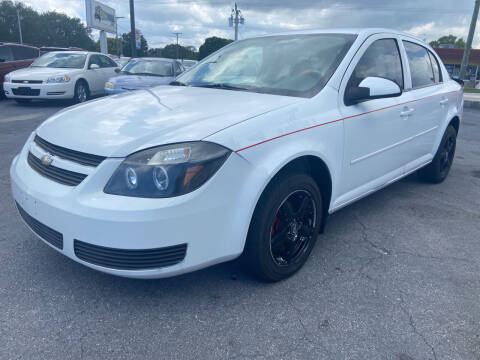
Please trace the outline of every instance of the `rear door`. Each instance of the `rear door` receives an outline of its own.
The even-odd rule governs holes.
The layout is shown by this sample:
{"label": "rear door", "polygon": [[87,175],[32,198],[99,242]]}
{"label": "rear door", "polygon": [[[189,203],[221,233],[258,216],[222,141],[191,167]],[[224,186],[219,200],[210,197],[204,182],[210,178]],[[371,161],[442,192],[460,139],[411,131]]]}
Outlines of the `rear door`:
{"label": "rear door", "polygon": [[385,78],[396,82],[402,90],[405,83],[404,77],[405,67],[402,61],[399,44],[399,40],[395,35],[378,34],[368,38],[354,57],[343,78],[339,93],[339,107],[344,119],[344,132],[345,136],[343,174],[341,184],[342,198],[340,202],[345,203],[376,189],[403,172],[404,165],[412,160],[412,156],[404,142],[409,135],[409,117],[404,108],[403,103],[409,99],[408,93],[395,97],[365,101],[354,105],[346,106],[344,100],[345,91],[351,86],[357,86],[364,79],[371,76]]}
{"label": "rear door", "polygon": [[412,149],[415,153],[416,162],[410,165],[413,167],[417,166],[429,160],[434,155],[434,145],[437,134],[447,114],[448,108],[448,98],[445,93],[445,89],[438,61],[433,53],[419,43],[409,38],[404,37],[402,41],[409,73],[406,90],[406,94],[408,94],[410,102],[408,106],[413,110],[412,117],[412,130],[413,132]]}

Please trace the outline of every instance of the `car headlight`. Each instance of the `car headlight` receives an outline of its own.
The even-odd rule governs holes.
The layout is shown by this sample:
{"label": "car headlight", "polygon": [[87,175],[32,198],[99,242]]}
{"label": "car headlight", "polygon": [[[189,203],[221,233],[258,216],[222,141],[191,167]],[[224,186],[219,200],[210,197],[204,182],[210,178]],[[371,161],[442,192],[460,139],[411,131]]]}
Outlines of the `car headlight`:
{"label": "car headlight", "polygon": [[9,74],[6,74],[4,77],[4,82],[10,82],[10,78],[11,79]]}
{"label": "car headlight", "polygon": [[66,75],[63,76],[51,77],[48,78],[46,82],[49,83],[65,83],[70,81],[70,77]]}
{"label": "car headlight", "polygon": [[114,84],[111,82],[108,81],[106,82],[104,87],[107,89],[114,89]]}
{"label": "car headlight", "polygon": [[167,198],[186,194],[197,189],[212,177],[230,155],[231,151],[219,145],[209,142],[197,141],[156,147],[140,151],[129,156],[123,161],[114,173],[105,187],[104,192],[109,194],[149,198]]}

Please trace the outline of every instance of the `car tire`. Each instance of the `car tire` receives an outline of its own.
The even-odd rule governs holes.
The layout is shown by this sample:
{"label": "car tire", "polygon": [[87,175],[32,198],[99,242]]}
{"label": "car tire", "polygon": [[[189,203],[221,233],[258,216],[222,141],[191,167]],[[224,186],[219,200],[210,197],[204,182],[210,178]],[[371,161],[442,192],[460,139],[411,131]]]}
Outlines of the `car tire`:
{"label": "car tire", "polygon": [[19,98],[14,100],[19,104],[23,104],[21,105],[28,104],[31,102],[31,99],[25,99]]}
{"label": "car tire", "polygon": [[309,175],[300,173],[290,173],[274,179],[261,196],[253,215],[248,234],[243,259],[245,267],[259,279],[270,282],[280,281],[292,275],[300,269],[306,261],[314,246],[321,226],[322,218],[322,195],[316,183]]}
{"label": "car tire", "polygon": [[446,130],[443,136],[438,149],[431,163],[420,170],[419,169],[419,174],[422,179],[428,182],[436,184],[444,181],[447,177],[453,163],[454,155],[455,155],[457,131],[452,125],[449,125]]}
{"label": "car tire", "polygon": [[75,85],[74,96],[73,100],[76,104],[84,102],[88,100],[90,96],[89,88],[87,83],[83,80],[78,80],[76,84]]}

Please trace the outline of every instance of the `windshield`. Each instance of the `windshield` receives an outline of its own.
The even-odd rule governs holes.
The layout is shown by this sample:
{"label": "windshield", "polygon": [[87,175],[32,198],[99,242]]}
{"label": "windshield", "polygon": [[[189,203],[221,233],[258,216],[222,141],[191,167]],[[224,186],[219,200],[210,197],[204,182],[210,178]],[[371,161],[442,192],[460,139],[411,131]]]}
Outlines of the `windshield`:
{"label": "windshield", "polygon": [[190,67],[196,64],[196,61],[194,60],[183,60],[182,64],[187,67]]}
{"label": "windshield", "polygon": [[172,63],[167,61],[150,60],[137,60],[133,59],[135,60],[131,60],[123,67],[121,72],[126,74],[143,75],[158,76],[169,77],[173,75]]}
{"label": "windshield", "polygon": [[189,71],[177,78],[177,84],[197,86],[213,87],[234,90],[241,90],[290,96],[311,97],[320,91],[332,75],[357,36],[349,34],[309,34],[303,35],[273,36],[249,39],[237,42],[220,50],[202,61]]}
{"label": "windshield", "polygon": [[80,69],[84,67],[86,56],[85,54],[71,53],[61,52],[63,53],[47,53],[40,57],[32,63],[31,67],[39,67],[62,68],[71,68]]}

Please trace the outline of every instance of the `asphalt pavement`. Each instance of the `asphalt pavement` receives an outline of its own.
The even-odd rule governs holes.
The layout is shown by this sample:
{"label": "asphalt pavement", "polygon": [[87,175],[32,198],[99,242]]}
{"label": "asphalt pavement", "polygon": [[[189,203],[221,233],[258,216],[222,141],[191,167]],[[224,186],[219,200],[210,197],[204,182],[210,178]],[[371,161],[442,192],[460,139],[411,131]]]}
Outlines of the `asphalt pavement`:
{"label": "asphalt pavement", "polygon": [[35,103],[26,106],[3,100],[0,106],[0,359],[377,359],[419,360],[424,359],[480,359],[480,109],[466,109],[459,135],[456,158],[448,180],[438,185],[426,184],[410,176],[332,215],[309,260],[300,272],[283,282],[272,284],[259,283],[243,273],[235,261],[178,277],[159,280],[133,280],[106,275],[77,264],[43,244],[24,226],[15,210],[10,192],[9,167],[12,159],[38,124],[69,103]]}

